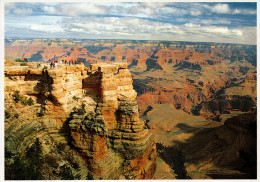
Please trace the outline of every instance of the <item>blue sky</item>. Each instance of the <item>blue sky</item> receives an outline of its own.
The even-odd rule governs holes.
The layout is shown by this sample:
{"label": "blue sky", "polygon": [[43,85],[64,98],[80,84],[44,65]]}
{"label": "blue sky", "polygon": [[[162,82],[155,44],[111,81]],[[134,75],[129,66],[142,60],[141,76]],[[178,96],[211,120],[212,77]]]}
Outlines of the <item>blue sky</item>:
{"label": "blue sky", "polygon": [[96,39],[123,39],[146,40],[161,40],[184,41],[218,42],[227,43],[256,44],[256,3],[224,3],[226,2],[215,3],[163,2],[160,3],[156,2],[97,2],[93,3],[87,2],[74,2],[76,3],[60,2],[53,3],[47,2],[25,2],[13,3],[5,2],[5,37],[38,38],[73,38]]}

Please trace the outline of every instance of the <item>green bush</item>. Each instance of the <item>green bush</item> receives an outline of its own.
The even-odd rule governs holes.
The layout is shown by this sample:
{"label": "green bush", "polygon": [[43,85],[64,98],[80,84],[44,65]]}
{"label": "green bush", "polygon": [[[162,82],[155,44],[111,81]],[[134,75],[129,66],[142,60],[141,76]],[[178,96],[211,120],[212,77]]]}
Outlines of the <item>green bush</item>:
{"label": "green bush", "polygon": [[32,98],[30,97],[29,99],[25,98],[22,98],[21,101],[23,105],[29,105],[30,106],[34,104],[34,102]]}
{"label": "green bush", "polygon": [[61,170],[60,174],[58,175],[60,175],[62,180],[73,180],[74,178],[73,173],[72,175],[72,171],[70,167],[63,165],[65,166],[61,166],[60,170]]}
{"label": "green bush", "polygon": [[9,117],[11,116],[10,113],[8,111],[5,111],[5,119],[11,118]]}
{"label": "green bush", "polygon": [[32,106],[34,103],[33,99],[30,97],[31,98],[27,99],[27,104],[30,106]]}
{"label": "green bush", "polygon": [[40,117],[44,116],[43,108],[41,108],[39,113],[35,114],[38,116],[36,117]]}
{"label": "green bush", "polygon": [[17,62],[23,62],[23,59],[22,61],[19,57],[19,59],[14,60]]}
{"label": "green bush", "polygon": [[21,92],[17,90],[13,93],[15,94],[12,94],[14,101],[17,103],[22,100],[22,95],[21,97],[19,93]]}
{"label": "green bush", "polygon": [[85,97],[88,96],[88,93],[85,89],[84,94],[83,96]]}
{"label": "green bush", "polygon": [[23,105],[27,105],[27,99],[26,98],[22,98],[21,101],[21,102]]}
{"label": "green bush", "polygon": [[202,91],[202,88],[198,87],[196,87],[196,91]]}
{"label": "green bush", "polygon": [[77,113],[79,115],[84,115],[86,113],[85,109],[85,105],[86,104],[82,103],[80,108],[78,108]]}
{"label": "green bush", "polygon": [[25,63],[21,63],[20,66],[27,66],[27,64]]}
{"label": "green bush", "polygon": [[93,176],[89,171],[86,177],[88,181],[89,180],[94,180],[94,177]]}
{"label": "green bush", "polygon": [[192,114],[197,116],[200,115],[200,111],[202,107],[199,103],[199,105],[195,105],[197,106],[193,105],[190,111]]}
{"label": "green bush", "polygon": [[43,176],[41,172],[43,161],[41,154],[42,156],[42,148],[40,143],[38,139],[37,139],[35,143],[29,148],[26,149],[26,154],[27,155],[23,156],[18,153],[14,153],[10,151],[9,151],[7,147],[5,147],[5,180],[38,180],[43,179]]}
{"label": "green bush", "polygon": [[72,100],[76,100],[76,101],[80,99],[78,97],[74,95],[72,98],[74,99]]}
{"label": "green bush", "polygon": [[71,109],[75,112],[77,111],[77,108],[75,106]]}
{"label": "green bush", "polygon": [[14,117],[16,118],[20,118],[19,117],[18,113],[14,113]]}

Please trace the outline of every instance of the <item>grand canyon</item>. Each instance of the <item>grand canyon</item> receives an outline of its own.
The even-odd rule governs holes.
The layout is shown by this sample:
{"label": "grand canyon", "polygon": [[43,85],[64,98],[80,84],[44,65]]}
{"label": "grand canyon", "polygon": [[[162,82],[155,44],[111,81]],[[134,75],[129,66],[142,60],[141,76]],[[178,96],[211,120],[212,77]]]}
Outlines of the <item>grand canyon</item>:
{"label": "grand canyon", "polygon": [[[257,172],[256,115],[257,90],[256,81],[256,45],[201,42],[97,39],[61,39],[5,38],[4,80],[5,132],[5,180],[30,179],[76,180],[91,179],[256,179]],[[74,60],[82,60],[77,64],[64,64]],[[55,61],[56,66],[52,68],[49,63]]]}

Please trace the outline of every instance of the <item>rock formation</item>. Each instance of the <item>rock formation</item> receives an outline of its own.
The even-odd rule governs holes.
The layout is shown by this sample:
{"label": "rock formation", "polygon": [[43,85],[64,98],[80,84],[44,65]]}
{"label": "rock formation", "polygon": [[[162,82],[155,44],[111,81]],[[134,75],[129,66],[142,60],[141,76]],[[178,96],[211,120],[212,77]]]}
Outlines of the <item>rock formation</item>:
{"label": "rock formation", "polygon": [[[46,130],[48,130],[54,141],[67,145],[71,145],[74,155],[80,156],[85,162],[90,174],[96,179],[151,179],[156,169],[156,148],[149,130],[145,126],[143,121],[139,119],[138,108],[136,100],[136,92],[133,90],[131,74],[127,68],[127,63],[101,64],[92,64],[89,69],[82,65],[59,65],[54,69],[49,69],[49,65],[44,64],[38,65],[35,63],[27,63],[27,66],[5,66],[5,107],[8,111],[12,105],[16,109],[21,102],[14,102],[14,92],[16,91],[24,97],[30,97],[37,103],[29,108],[35,112],[30,113],[43,112],[44,116],[35,118],[43,123]],[[29,114],[21,112],[19,114],[29,118]],[[8,122],[5,126],[6,130],[13,124]]]}

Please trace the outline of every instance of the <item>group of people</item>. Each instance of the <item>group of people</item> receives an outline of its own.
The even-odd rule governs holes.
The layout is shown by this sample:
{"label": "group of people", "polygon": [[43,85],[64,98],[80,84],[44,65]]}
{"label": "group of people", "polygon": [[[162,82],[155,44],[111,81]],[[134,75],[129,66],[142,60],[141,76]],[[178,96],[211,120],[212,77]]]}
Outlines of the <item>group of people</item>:
{"label": "group of people", "polygon": [[[59,61],[55,59],[53,60],[49,59],[50,64],[50,68],[52,69],[55,68],[55,64],[57,63],[59,63],[71,65],[81,64],[81,60],[80,59],[74,60],[68,60],[70,61],[66,60]],[[58,68],[59,68],[59,64],[58,64]]]}
{"label": "group of people", "polygon": [[68,65],[73,64],[71,65],[81,64],[81,60],[79,59],[75,60],[71,60],[67,61],[68,60],[62,60],[62,63],[65,64],[70,64]]}

